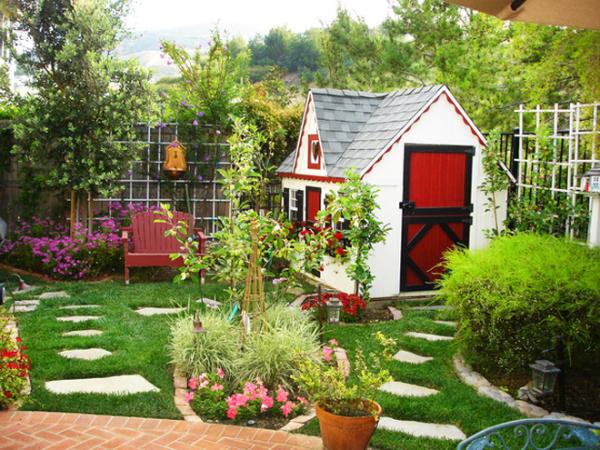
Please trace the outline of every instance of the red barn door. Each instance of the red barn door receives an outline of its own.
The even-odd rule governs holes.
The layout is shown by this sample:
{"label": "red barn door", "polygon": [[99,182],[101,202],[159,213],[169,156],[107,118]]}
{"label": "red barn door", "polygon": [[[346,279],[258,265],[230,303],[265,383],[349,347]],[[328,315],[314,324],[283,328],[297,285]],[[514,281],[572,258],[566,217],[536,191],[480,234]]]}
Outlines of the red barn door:
{"label": "red barn door", "polygon": [[314,187],[306,187],[306,220],[310,222],[315,221],[317,214],[321,208],[321,189]]}
{"label": "red barn door", "polygon": [[473,147],[459,146],[405,145],[403,200],[400,206],[403,210],[401,270],[401,291],[433,289],[435,281],[440,277],[442,271],[439,265],[442,261],[444,251],[455,245],[469,246],[469,231],[473,208],[471,202],[471,179]]}

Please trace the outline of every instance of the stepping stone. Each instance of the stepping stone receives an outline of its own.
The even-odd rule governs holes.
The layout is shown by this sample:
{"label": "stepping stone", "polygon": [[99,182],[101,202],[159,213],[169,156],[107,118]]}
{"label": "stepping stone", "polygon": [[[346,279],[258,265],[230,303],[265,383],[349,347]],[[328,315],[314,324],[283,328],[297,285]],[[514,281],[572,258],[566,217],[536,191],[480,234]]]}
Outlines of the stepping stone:
{"label": "stepping stone", "polygon": [[84,309],[91,308],[97,308],[101,306],[99,305],[69,305],[65,306],[59,307],[59,309],[66,310]]}
{"label": "stepping stone", "polygon": [[64,291],[58,291],[54,292],[49,292],[43,293],[38,296],[39,299],[46,299],[63,298],[67,298],[71,297]]}
{"label": "stepping stone", "polygon": [[91,336],[95,336],[103,334],[103,332],[99,330],[89,329],[87,330],[79,330],[62,333],[62,336],[84,336],[82,337]]}
{"label": "stepping stone", "polygon": [[428,356],[422,356],[408,351],[400,350],[395,354],[393,358],[398,361],[413,364],[421,364],[432,360],[435,358]]}
{"label": "stepping stone", "polygon": [[397,420],[389,417],[383,417],[379,420],[378,429],[404,433],[417,437],[453,440],[463,440],[467,437],[460,429],[453,425],[418,422],[414,421]]}
{"label": "stepping stone", "polygon": [[404,334],[407,336],[423,339],[430,341],[446,341],[453,340],[453,337],[447,336],[443,336],[431,334],[416,332],[409,332]]}
{"label": "stepping stone", "polygon": [[389,306],[388,309],[391,314],[392,314],[393,320],[398,320],[402,319],[403,315],[401,310],[399,310],[392,306]]}
{"label": "stepping stone", "polygon": [[100,378],[90,378],[50,381],[45,383],[45,388],[49,391],[56,394],[89,393],[100,394],[124,395],[148,392],[159,392],[160,390],[140,375],[122,375]]}
{"label": "stepping stone", "polygon": [[36,310],[38,306],[40,301],[38,300],[16,300],[13,307],[15,312],[21,313],[22,312],[30,312]]}
{"label": "stepping stone", "polygon": [[208,308],[217,309],[222,305],[222,303],[213,299],[205,298],[201,298],[196,301],[199,303],[201,303],[207,306]]}
{"label": "stepping stone", "polygon": [[60,352],[59,351],[59,355],[69,359],[95,360],[108,356],[112,355],[112,353],[106,350],[99,348],[91,348],[89,349],[80,349],[68,350]]}
{"label": "stepping stone", "polygon": [[395,381],[384,383],[380,388],[380,390],[386,392],[399,396],[406,397],[424,397],[437,394],[440,391],[426,387]]}
{"label": "stepping stone", "polygon": [[56,319],[57,321],[66,322],[70,322],[77,323],[92,320],[96,320],[101,318],[101,316],[85,316],[81,315],[83,316],[73,316],[57,317]]}
{"label": "stepping stone", "polygon": [[182,311],[186,308],[179,307],[169,308],[145,307],[146,308],[140,308],[134,311],[137,313],[144,316],[150,316],[166,314],[170,314],[177,313]]}
{"label": "stepping stone", "polygon": [[448,326],[456,328],[457,326],[457,322],[453,321],[434,320],[433,322],[437,324]]}

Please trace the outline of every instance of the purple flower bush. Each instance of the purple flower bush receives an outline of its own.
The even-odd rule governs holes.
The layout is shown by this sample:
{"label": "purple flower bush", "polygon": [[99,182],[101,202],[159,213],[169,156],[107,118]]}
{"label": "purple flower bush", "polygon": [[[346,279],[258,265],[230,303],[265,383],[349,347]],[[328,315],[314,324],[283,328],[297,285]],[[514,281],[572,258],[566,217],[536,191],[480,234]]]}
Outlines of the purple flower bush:
{"label": "purple flower bush", "polygon": [[122,254],[120,232],[121,227],[129,225],[132,214],[150,210],[143,204],[113,202],[110,206],[112,217],[107,216],[100,219],[92,231],[81,225],[76,227],[73,238],[70,237],[67,225],[48,218],[44,219],[36,217],[19,222],[9,238],[0,245],[0,260],[13,266],[45,274],[53,278],[64,279],[77,279],[92,278],[104,273],[110,273],[121,269],[122,263]]}

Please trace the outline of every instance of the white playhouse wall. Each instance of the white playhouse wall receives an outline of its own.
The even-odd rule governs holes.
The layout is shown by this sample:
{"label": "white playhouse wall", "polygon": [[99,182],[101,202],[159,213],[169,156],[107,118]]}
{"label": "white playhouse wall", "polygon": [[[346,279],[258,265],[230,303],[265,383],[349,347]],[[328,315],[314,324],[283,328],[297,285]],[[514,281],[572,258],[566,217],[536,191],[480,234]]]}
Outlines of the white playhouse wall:
{"label": "white playhouse wall", "polygon": [[[495,228],[492,211],[485,212],[486,195],[478,189],[484,179],[481,155],[481,143],[443,94],[402,137],[373,169],[363,177],[363,181],[375,186],[379,189],[377,218],[391,227],[385,243],[376,245],[369,259],[369,263],[375,278],[370,294],[372,298],[394,296],[400,292],[400,263],[401,259],[402,211],[399,207],[402,198],[404,151],[404,144],[461,145],[475,146],[475,154],[473,158],[472,183],[473,222],[470,229],[470,249],[476,249],[485,246],[488,240],[484,230]],[[335,263],[332,258],[328,258],[320,278],[321,282],[341,291],[352,292],[355,284],[346,276],[344,268]],[[299,174],[327,176],[324,170],[317,171],[306,168],[307,135],[316,133],[316,123],[312,106],[310,104],[302,140],[302,147],[295,173]],[[283,178],[283,188],[304,189],[307,185],[322,188],[321,202],[329,191],[338,191],[340,185],[336,183],[287,178]],[[497,194],[498,204],[502,205],[498,212],[499,223],[503,222],[506,216],[506,192]]]}

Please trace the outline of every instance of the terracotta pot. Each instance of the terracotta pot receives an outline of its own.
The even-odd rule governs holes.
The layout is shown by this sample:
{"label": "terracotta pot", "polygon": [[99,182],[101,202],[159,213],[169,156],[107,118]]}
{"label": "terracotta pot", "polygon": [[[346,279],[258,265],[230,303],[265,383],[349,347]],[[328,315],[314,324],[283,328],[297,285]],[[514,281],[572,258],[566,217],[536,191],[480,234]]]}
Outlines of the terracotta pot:
{"label": "terracotta pot", "polygon": [[369,409],[375,410],[376,414],[372,415],[356,417],[335,415],[316,405],[316,414],[319,421],[323,445],[326,450],[366,450],[371,437],[375,430],[382,410],[380,405],[375,402],[368,400],[363,400],[363,404],[369,405]]}

